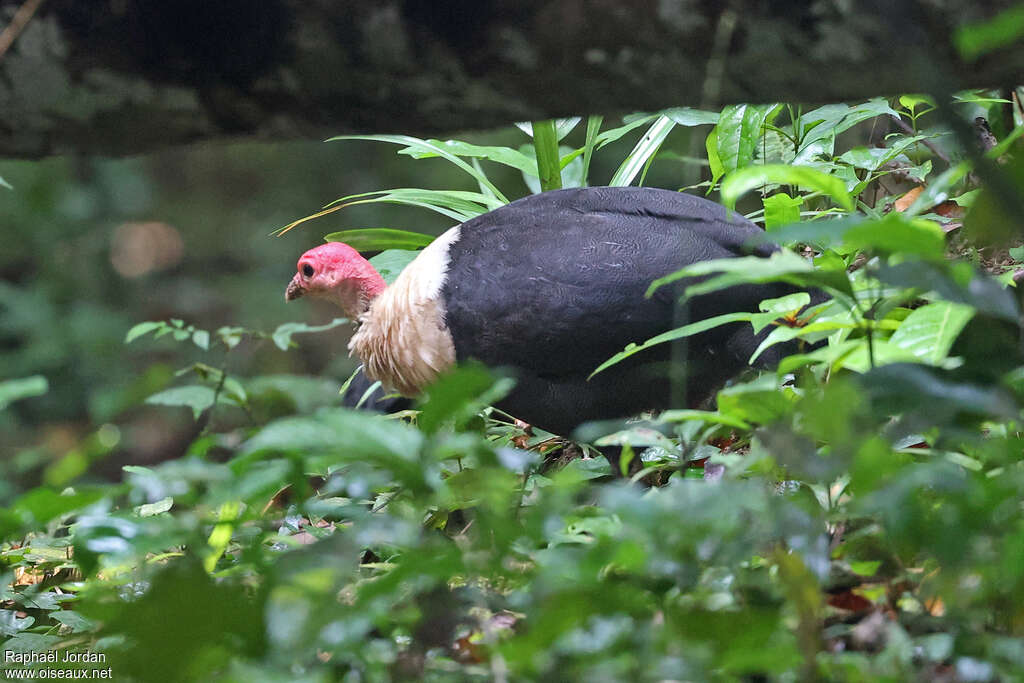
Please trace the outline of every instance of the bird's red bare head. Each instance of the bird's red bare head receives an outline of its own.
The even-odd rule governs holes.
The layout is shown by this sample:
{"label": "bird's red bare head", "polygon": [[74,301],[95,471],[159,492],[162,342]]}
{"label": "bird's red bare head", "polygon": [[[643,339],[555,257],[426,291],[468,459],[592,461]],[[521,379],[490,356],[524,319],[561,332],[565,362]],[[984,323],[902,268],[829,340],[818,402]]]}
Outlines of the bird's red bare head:
{"label": "bird's red bare head", "polygon": [[386,288],[386,284],[374,267],[353,248],[340,242],[331,242],[308,250],[297,261],[297,272],[286,289],[285,300],[290,301],[306,295],[326,298],[341,306],[349,317],[355,318],[366,310],[372,300]]}

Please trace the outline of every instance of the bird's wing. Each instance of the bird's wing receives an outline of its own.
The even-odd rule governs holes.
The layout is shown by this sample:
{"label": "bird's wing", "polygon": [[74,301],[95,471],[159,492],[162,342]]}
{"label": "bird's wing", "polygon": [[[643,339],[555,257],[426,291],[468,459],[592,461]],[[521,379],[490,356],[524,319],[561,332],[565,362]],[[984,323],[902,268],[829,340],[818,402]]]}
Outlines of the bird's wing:
{"label": "bird's wing", "polygon": [[[546,193],[521,200],[463,224],[459,240],[450,248],[447,275],[442,291],[446,310],[446,322],[454,340],[458,359],[475,358],[493,366],[513,366],[543,377],[569,377],[591,372],[596,366],[631,342],[640,342],[686,322],[674,310],[674,296],[670,290],[650,299],[644,296],[651,281],[695,262],[738,255],[758,228],[717,205],[689,195],[636,188],[593,188]],[[755,310],[764,293],[754,288],[738,288],[693,300],[688,309],[689,321],[733,310]]]}

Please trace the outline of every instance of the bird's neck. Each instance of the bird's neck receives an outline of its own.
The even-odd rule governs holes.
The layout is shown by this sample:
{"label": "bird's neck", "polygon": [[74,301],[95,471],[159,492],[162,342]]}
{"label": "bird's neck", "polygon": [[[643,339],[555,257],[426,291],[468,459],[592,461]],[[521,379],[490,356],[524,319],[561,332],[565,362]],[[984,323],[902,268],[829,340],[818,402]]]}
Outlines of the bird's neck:
{"label": "bird's neck", "polygon": [[358,321],[368,310],[373,301],[387,289],[388,285],[380,274],[365,258],[353,274],[350,270],[347,277],[332,288],[330,295],[331,300],[344,310],[347,316],[354,321]]}

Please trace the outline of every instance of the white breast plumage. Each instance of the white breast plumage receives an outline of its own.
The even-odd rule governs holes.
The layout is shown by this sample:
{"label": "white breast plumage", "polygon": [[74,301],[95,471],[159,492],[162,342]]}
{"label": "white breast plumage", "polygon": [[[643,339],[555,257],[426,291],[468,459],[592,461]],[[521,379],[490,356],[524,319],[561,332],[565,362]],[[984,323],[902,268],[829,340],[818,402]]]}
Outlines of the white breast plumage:
{"label": "white breast plumage", "polygon": [[460,225],[450,229],[433,241],[406,267],[393,284],[375,299],[368,310],[360,319],[361,325],[349,342],[349,350],[363,362],[367,376],[404,395],[413,396],[455,363],[455,350],[453,340],[445,324],[445,306],[440,294],[447,275],[450,248],[460,237]]}

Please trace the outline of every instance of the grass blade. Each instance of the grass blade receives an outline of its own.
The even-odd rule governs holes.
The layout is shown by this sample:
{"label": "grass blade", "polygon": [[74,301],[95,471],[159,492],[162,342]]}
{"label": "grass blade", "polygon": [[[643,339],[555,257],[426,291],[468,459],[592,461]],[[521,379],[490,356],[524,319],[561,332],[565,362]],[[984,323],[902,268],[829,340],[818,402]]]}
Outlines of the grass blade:
{"label": "grass blade", "polygon": [[589,185],[589,169],[593,153],[596,145],[599,132],[603,121],[603,117],[599,115],[593,115],[588,118],[585,144],[583,150],[583,161],[582,182],[583,186]]}
{"label": "grass blade", "polygon": [[640,140],[618,169],[609,183],[612,186],[625,186],[629,185],[646,164],[649,158],[653,156],[664,141],[668,134],[676,124],[673,120],[665,116],[659,116]]}
{"label": "grass blade", "polygon": [[504,203],[508,203],[508,199],[493,185],[483,172],[475,168],[454,154],[443,148],[426,140],[404,135],[345,135],[329,138],[327,142],[346,140],[364,140],[384,142],[401,145],[405,147],[430,153],[443,158],[467,173],[490,191]]}

